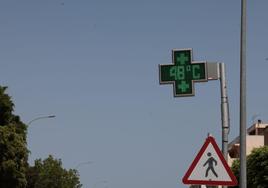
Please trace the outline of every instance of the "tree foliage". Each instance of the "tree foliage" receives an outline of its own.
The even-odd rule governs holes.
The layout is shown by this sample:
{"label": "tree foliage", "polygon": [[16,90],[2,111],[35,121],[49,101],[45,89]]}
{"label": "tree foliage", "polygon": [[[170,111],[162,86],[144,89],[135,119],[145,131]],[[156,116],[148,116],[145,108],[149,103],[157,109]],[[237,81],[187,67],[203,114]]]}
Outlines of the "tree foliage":
{"label": "tree foliage", "polygon": [[26,139],[26,125],[21,122],[19,116],[13,115],[14,105],[10,97],[5,93],[7,88],[7,87],[0,87],[0,187],[7,188],[25,188],[27,183],[25,174],[27,166],[28,154]]}
{"label": "tree foliage", "polygon": [[13,114],[14,110],[14,105],[12,101],[10,96],[6,93],[7,87],[0,87],[0,188],[79,188],[83,185],[80,184],[78,172],[72,169],[70,170],[63,169],[61,160],[55,159],[51,156],[44,160],[39,159],[35,161],[35,165],[31,167],[28,163],[28,152],[26,139],[27,135],[27,126],[21,121],[19,116]]}
{"label": "tree foliage", "polygon": [[[262,146],[264,147],[257,148],[253,150],[251,154],[247,156],[247,186],[250,188],[267,188],[268,182],[268,146]],[[232,166],[232,169],[234,173],[238,180],[239,182],[239,176],[240,164],[239,160],[235,160]]]}
{"label": "tree foliage", "polygon": [[13,114],[14,108],[14,104],[11,99],[11,97],[7,94],[6,93],[7,87],[4,87],[0,86],[0,126],[7,126],[11,125],[15,126],[16,130],[15,128],[16,133],[21,135],[22,136],[25,143],[26,145],[26,142],[27,126],[21,121],[19,116]]}
{"label": "tree foliage", "polygon": [[77,171],[73,169],[67,170],[62,167],[62,163],[60,159],[55,159],[50,155],[48,158],[42,161],[41,159],[35,160],[35,164],[34,166],[29,168],[27,175],[28,183],[28,188],[78,188],[82,187],[79,180],[79,176]]}

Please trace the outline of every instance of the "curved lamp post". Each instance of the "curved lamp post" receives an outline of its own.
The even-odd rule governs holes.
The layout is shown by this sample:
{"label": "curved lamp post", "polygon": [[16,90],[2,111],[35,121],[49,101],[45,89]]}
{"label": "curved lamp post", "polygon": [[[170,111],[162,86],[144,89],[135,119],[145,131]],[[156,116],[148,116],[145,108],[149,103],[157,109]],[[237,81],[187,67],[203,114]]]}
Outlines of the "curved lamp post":
{"label": "curved lamp post", "polygon": [[27,123],[28,126],[33,122],[40,119],[54,118],[57,116],[53,115],[50,115],[46,116],[40,116],[33,119]]}
{"label": "curved lamp post", "polygon": [[28,126],[29,128],[29,126],[32,122],[42,119],[53,118],[57,117],[54,115],[49,115],[45,116],[39,116],[33,119],[26,124]]}

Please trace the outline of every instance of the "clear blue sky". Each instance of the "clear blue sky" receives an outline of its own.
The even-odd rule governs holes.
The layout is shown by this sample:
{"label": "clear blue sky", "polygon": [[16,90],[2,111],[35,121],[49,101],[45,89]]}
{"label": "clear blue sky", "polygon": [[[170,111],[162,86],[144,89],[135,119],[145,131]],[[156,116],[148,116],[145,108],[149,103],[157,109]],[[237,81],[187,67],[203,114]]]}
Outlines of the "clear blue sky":
{"label": "clear blue sky", "polygon": [[[40,120],[32,123],[28,131],[28,144],[31,151],[30,158],[31,165],[36,158],[44,158],[51,154],[62,159],[65,168],[74,168],[80,163],[93,160],[92,164],[78,166],[84,188],[172,188],[187,187],[181,183],[181,179],[203,143],[208,132],[214,135],[219,145],[221,140],[220,94],[219,81],[195,84],[196,97],[180,98],[173,98],[172,85],[159,85],[158,64],[171,64],[171,49],[176,48],[193,48],[194,60],[217,61],[226,62],[228,90],[230,105],[231,127],[230,140],[239,134],[239,63],[240,41],[240,1],[190,0],[138,0],[134,1],[126,0],[47,0],[43,1],[29,0],[22,1],[0,0],[0,84],[8,86],[8,91],[16,105],[15,112],[26,123],[38,116],[56,114],[57,118]],[[268,10],[268,0],[248,1],[247,66],[247,115],[248,127],[252,122],[252,117],[256,116],[264,121],[268,121],[268,88],[267,83],[268,59]]]}

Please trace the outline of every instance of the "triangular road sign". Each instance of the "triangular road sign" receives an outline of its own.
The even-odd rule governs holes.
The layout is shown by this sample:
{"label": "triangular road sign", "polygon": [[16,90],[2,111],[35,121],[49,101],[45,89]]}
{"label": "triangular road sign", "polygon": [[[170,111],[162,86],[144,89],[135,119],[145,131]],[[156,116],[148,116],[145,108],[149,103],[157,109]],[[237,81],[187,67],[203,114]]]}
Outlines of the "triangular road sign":
{"label": "triangular road sign", "polygon": [[221,185],[232,186],[237,185],[237,181],[220,150],[216,143],[214,138],[210,136],[209,136],[202,147],[191,165],[182,180],[184,184],[188,184],[209,185]]}

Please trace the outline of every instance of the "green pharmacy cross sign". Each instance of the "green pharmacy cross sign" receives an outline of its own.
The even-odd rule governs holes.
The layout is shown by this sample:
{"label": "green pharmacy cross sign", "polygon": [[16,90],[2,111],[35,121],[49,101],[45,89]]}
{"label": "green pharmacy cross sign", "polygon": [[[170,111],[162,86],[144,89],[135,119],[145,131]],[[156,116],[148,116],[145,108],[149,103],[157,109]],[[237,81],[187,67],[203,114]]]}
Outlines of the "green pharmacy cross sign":
{"label": "green pharmacy cross sign", "polygon": [[159,65],[160,84],[173,84],[174,94],[175,97],[194,96],[194,83],[197,82],[203,82],[207,81],[207,66],[206,62],[202,62],[192,61],[192,49],[173,49],[172,52],[172,60],[173,64],[161,65]]}

